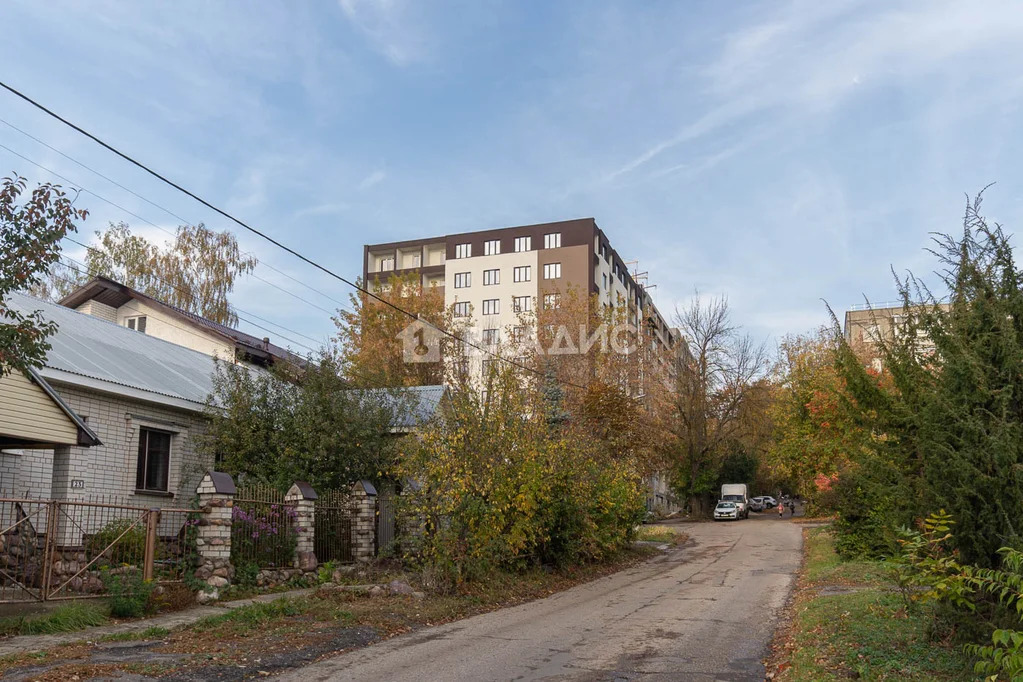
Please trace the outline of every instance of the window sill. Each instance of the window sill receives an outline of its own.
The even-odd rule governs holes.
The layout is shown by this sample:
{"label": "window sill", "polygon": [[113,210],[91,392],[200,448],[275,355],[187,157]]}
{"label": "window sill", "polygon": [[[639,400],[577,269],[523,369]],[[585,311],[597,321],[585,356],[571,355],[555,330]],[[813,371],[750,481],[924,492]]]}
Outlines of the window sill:
{"label": "window sill", "polygon": [[133,495],[141,495],[158,497],[173,498],[175,494],[170,492],[164,491],[156,491],[139,489],[135,489]]}

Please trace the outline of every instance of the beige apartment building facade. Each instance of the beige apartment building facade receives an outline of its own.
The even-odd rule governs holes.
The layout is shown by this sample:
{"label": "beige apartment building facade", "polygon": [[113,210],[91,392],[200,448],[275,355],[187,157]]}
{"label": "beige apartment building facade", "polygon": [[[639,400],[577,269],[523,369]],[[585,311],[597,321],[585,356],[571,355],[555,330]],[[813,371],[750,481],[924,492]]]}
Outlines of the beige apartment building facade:
{"label": "beige apartment building facade", "polygon": [[474,341],[485,346],[499,346],[513,340],[507,337],[521,324],[521,313],[532,313],[561,305],[561,297],[573,292],[584,297],[595,296],[605,305],[624,310],[628,325],[649,329],[654,346],[671,348],[678,338],[658,310],[645,287],[638,283],[622,258],[592,217],[572,220],[454,234],[438,237],[364,246],[363,280],[371,291],[380,289],[392,274],[418,273],[424,287],[441,287],[447,309],[473,333]]}

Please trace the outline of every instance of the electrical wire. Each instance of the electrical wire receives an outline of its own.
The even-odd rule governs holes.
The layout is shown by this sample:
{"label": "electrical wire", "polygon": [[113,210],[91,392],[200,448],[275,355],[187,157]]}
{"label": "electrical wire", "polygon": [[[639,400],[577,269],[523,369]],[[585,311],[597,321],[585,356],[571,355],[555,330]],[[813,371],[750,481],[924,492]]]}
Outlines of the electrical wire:
{"label": "electrical wire", "polygon": [[[0,80],[0,86],[24,101],[86,137],[107,150],[155,178],[184,194],[202,205],[318,270],[357,290],[363,294],[408,317],[434,329],[438,332],[498,360],[540,376],[547,376],[544,372],[505,357],[458,335],[421,317],[417,314],[404,309],[388,300],[351,281],[293,248],[222,209],[108,143],[4,82]],[[585,386],[564,381],[564,385],[586,390]]]}
{"label": "electrical wire", "polygon": [[[81,184],[0,143],[0,148],[65,182],[82,193],[89,194],[128,215],[136,218],[173,238],[177,238],[174,233],[136,213],[97,193],[85,187]],[[246,273],[250,276],[288,295],[330,315],[336,312],[324,308],[288,290],[253,273]],[[313,291],[325,296],[326,295],[262,261],[258,261],[258,264],[269,268],[299,283]],[[342,304],[338,302],[346,312],[353,312]],[[252,252],[246,252],[241,255],[253,256]],[[184,220],[185,224],[192,224]]]}
{"label": "electrical wire", "polygon": [[[0,118],[0,122],[30,139],[44,146],[90,172],[107,181],[185,224],[191,225],[195,223],[182,217],[169,209],[138,193],[59,149],[36,137],[4,119]],[[347,304],[276,268],[272,265],[261,261],[262,265],[288,278],[327,299],[343,307]],[[245,252],[241,255],[254,256],[253,252]],[[169,234],[174,235],[165,230]]]}

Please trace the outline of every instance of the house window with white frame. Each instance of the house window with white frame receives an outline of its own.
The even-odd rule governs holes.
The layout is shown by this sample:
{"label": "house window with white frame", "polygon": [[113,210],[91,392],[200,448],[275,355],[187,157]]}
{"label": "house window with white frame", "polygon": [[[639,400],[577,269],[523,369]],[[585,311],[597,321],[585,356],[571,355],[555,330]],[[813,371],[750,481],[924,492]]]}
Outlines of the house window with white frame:
{"label": "house window with white frame", "polygon": [[500,282],[500,269],[488,269],[483,271],[483,286],[498,285]]}
{"label": "house window with white frame", "polygon": [[514,243],[514,252],[527,252],[531,250],[531,237],[527,236],[515,238]]}
{"label": "house window with white frame", "polygon": [[559,279],[561,276],[561,263],[548,263],[544,265],[544,280]]}
{"label": "house window with white frame", "polygon": [[517,266],[513,268],[513,281],[517,283],[520,282],[529,282],[531,279],[531,266]]}
{"label": "house window with white frame", "polygon": [[512,328],[512,341],[516,343],[520,343],[526,340],[527,328],[526,326],[518,325]]}
{"label": "house window with white frame", "polygon": [[454,288],[467,288],[471,286],[471,272],[463,272],[461,273],[455,273],[454,278]]}
{"label": "house window with white frame", "polygon": [[134,317],[129,317],[125,319],[125,326],[132,330],[142,333],[146,333],[147,323],[147,316],[136,316]]}
{"label": "house window with white frame", "polygon": [[453,317],[468,317],[471,311],[469,302],[457,302],[453,304]]}
{"label": "house window with white frame", "polygon": [[561,248],[561,232],[545,234],[544,239],[544,248],[546,249]]}
{"label": "house window with white frame", "polygon": [[136,487],[137,491],[158,492],[168,492],[172,433],[144,427],[140,427],[139,431],[138,454],[136,480]]}
{"label": "house window with white frame", "polygon": [[463,258],[467,258],[471,257],[471,243],[463,243],[461,244],[456,244],[455,249],[455,258],[458,259]]}
{"label": "house window with white frame", "polygon": [[560,308],[561,302],[561,293],[544,294],[544,309],[551,310]]}
{"label": "house window with white frame", "polygon": [[513,304],[513,312],[517,313],[524,312],[530,312],[532,309],[531,303],[533,299],[529,296],[516,296],[512,298]]}
{"label": "house window with white frame", "polygon": [[482,334],[482,340],[485,345],[496,345],[499,341],[499,329],[493,328],[488,329],[483,329]]}
{"label": "house window with white frame", "polygon": [[483,315],[494,315],[499,314],[499,299],[484,299],[483,302]]}
{"label": "house window with white frame", "polygon": [[484,242],[484,256],[499,255],[501,251],[500,248],[500,240],[488,240]]}

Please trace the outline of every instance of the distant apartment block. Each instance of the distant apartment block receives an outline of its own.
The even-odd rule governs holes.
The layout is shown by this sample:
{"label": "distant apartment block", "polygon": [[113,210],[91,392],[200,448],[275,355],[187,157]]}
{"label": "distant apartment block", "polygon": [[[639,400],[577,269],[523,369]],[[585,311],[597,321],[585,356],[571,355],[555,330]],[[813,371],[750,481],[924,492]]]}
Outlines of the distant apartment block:
{"label": "distant apartment block", "polygon": [[465,318],[476,331],[476,340],[487,346],[514,340],[521,313],[559,306],[563,295],[571,289],[582,295],[596,295],[603,304],[624,310],[629,324],[638,327],[645,324],[653,340],[654,349],[674,347],[678,334],[668,326],[645,288],[635,281],[623,260],[593,218],[573,220],[462,233],[390,243],[365,245],[363,278],[370,290],[378,290],[392,273],[418,273],[424,287],[441,287],[446,305],[456,318]]}
{"label": "distant apartment block", "polygon": [[[911,305],[907,310],[902,301],[894,301],[875,304],[860,304],[851,306],[845,313],[844,326],[843,330],[846,341],[854,345],[875,345],[882,341],[887,341],[893,339],[904,330],[906,324],[909,320],[907,316],[912,316],[921,306]],[[918,330],[917,336],[924,340],[923,332]],[[948,304],[939,304],[941,308],[947,310]],[[929,346],[929,340],[925,340],[922,345]]]}

